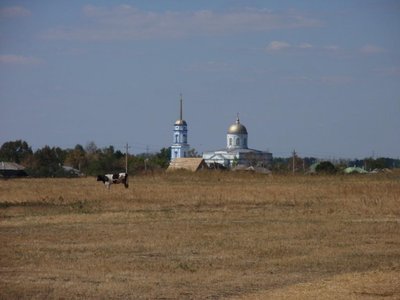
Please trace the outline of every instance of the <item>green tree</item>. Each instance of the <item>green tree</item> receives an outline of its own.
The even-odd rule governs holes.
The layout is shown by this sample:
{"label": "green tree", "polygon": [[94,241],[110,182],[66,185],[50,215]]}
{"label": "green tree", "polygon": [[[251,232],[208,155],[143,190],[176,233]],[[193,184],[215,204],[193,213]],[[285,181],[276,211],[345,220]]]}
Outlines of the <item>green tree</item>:
{"label": "green tree", "polygon": [[87,166],[87,161],[86,152],[83,147],[82,145],[77,144],[74,149],[67,151],[67,154],[65,160],[65,165],[71,166],[72,167],[76,169],[82,170],[86,168]]}
{"label": "green tree", "polygon": [[317,173],[333,174],[337,172],[336,168],[331,162],[327,161],[322,161],[317,165],[316,169],[315,169]]}
{"label": "green tree", "polygon": [[26,141],[18,140],[14,141],[10,141],[3,144],[0,149],[0,160],[3,161],[8,161],[17,163],[21,163],[25,160],[29,159],[29,158],[33,153],[31,148]]}
{"label": "green tree", "polygon": [[51,148],[47,145],[42,148],[37,150],[33,155],[33,160],[31,165],[27,171],[30,175],[38,177],[60,177],[64,176],[62,167],[63,163],[63,159],[65,156],[65,151],[58,147],[53,147]]}
{"label": "green tree", "polygon": [[170,147],[168,148],[163,148],[157,153],[156,154],[154,159],[152,160],[154,163],[162,168],[166,169],[169,165],[171,154],[171,149]]}
{"label": "green tree", "polygon": [[125,159],[124,154],[120,151],[115,151],[114,147],[111,145],[102,149],[98,149],[93,142],[92,144],[91,142],[90,147],[87,147],[87,158],[88,162],[87,169],[83,170],[86,174],[91,175],[101,174],[106,173],[110,173],[121,172],[125,171]]}
{"label": "green tree", "polygon": [[286,173],[288,172],[288,163],[289,159],[287,158],[277,157],[273,157],[272,164],[272,170],[273,172]]}
{"label": "green tree", "polygon": [[85,167],[82,171],[87,174],[90,175],[94,175],[104,173],[99,161],[99,159],[101,152],[98,148],[94,141],[87,143],[85,147],[85,153],[86,163]]}
{"label": "green tree", "polygon": [[187,156],[190,157],[200,157],[199,153],[197,152],[195,148],[192,148],[188,151]]}
{"label": "green tree", "polygon": [[370,158],[368,158],[364,159],[364,164],[367,170],[381,169],[388,168],[392,168],[394,164],[394,160],[389,158],[388,158],[381,157],[376,159]]}
{"label": "green tree", "polygon": [[[143,171],[145,169],[145,165],[150,169],[151,167],[150,163],[149,165],[149,159],[147,154],[146,156],[140,155],[135,156],[133,155],[129,155],[128,158],[128,173],[131,174],[135,174],[135,173]],[[145,163],[145,159],[146,160],[146,164]]]}

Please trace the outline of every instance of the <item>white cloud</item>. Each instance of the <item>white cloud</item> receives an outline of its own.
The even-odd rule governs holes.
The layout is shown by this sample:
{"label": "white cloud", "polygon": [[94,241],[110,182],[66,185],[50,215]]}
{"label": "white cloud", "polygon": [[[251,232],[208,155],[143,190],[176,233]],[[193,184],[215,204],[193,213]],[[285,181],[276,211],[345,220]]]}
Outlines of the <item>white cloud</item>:
{"label": "white cloud", "polygon": [[30,16],[31,14],[31,12],[27,9],[21,6],[10,6],[12,7],[8,7],[0,8],[0,17],[9,17],[7,18],[16,17],[21,17]]}
{"label": "white cloud", "polygon": [[217,12],[206,10],[191,12],[179,12],[169,11],[161,12],[143,11],[128,5],[115,6],[110,8],[88,5],[83,8],[83,13],[91,22],[81,27],[51,29],[42,35],[48,39],[81,40],[122,40],[164,38],[178,38],[193,35],[221,35],[250,32],[263,32],[276,29],[284,29],[321,26],[319,21],[297,13],[275,13],[267,10],[249,9],[238,11]]}
{"label": "white cloud", "polygon": [[269,43],[269,45],[265,48],[269,51],[279,51],[285,49],[291,48],[292,47],[289,43],[281,41],[273,41]]}
{"label": "white cloud", "polygon": [[42,63],[42,60],[39,59],[34,57],[24,56],[9,54],[7,55],[0,55],[0,63],[4,64],[8,64],[27,65],[34,65]]}
{"label": "white cloud", "polygon": [[369,44],[367,45],[366,45],[361,48],[361,52],[365,54],[376,54],[385,52],[385,49],[378,46],[373,45]]}
{"label": "white cloud", "polygon": [[307,43],[302,43],[298,45],[298,48],[303,49],[310,49],[314,47],[310,44],[308,43]]}
{"label": "white cloud", "polygon": [[297,45],[293,45],[287,42],[283,41],[271,41],[266,48],[267,51],[272,52],[276,52],[284,50],[309,50],[314,48],[314,46],[312,44],[304,42]]}

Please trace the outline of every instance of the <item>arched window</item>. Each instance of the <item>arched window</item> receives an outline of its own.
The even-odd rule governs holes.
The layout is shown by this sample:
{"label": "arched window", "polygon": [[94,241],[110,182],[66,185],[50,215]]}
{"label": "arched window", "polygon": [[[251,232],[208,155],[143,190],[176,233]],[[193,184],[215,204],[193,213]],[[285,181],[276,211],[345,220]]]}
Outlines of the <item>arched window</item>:
{"label": "arched window", "polygon": [[177,133],[175,136],[175,143],[178,143],[178,139],[179,135]]}
{"label": "arched window", "polygon": [[232,138],[229,138],[229,146],[232,146]]}
{"label": "arched window", "polygon": [[236,146],[239,146],[240,144],[240,140],[238,137],[236,140]]}

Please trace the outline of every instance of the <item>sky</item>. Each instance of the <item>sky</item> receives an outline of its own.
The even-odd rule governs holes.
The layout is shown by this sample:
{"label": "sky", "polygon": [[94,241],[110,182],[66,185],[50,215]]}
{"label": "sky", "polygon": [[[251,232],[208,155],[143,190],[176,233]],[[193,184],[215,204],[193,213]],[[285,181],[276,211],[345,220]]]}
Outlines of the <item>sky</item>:
{"label": "sky", "polygon": [[293,1],[221,0],[185,1],[181,0],[111,1],[60,0],[36,1],[0,0],[0,143],[23,139],[35,150],[46,145],[69,148],[94,142],[99,148],[111,145],[122,150],[127,142],[131,153],[155,152],[173,143],[173,123],[179,118],[179,98],[183,95],[183,115],[188,124],[188,143],[200,153],[225,148],[227,128],[235,121],[237,114],[249,133],[248,142],[250,148],[269,151],[278,157],[289,157],[294,148],[299,155],[326,158],[400,157],[400,2],[383,0]]}

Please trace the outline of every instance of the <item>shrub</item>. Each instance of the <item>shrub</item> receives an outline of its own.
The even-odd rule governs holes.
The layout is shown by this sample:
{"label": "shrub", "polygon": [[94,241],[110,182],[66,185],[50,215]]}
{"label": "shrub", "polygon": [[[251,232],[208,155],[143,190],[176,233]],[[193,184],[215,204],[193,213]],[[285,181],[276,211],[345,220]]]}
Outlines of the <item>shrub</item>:
{"label": "shrub", "polygon": [[316,168],[316,172],[318,173],[333,174],[337,172],[336,168],[331,162],[327,161],[322,161],[324,162],[319,163],[317,167]]}

